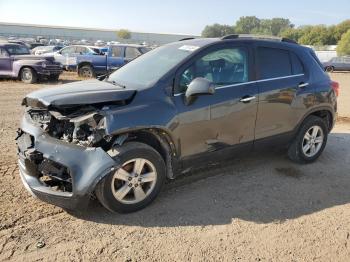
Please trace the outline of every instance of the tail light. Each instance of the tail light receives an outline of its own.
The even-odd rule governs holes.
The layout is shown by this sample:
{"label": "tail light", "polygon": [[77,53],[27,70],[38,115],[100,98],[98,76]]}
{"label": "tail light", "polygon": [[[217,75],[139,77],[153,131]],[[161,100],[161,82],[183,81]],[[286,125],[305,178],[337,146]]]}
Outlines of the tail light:
{"label": "tail light", "polygon": [[335,81],[331,81],[331,86],[335,93],[338,98],[339,95],[339,91],[340,87],[338,82]]}

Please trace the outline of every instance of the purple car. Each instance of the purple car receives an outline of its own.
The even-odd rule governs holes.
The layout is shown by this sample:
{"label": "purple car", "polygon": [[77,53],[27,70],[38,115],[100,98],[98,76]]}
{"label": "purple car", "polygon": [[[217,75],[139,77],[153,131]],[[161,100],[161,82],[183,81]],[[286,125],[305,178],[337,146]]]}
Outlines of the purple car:
{"label": "purple car", "polygon": [[51,80],[58,80],[59,76],[62,72],[62,68],[60,63],[54,61],[53,57],[38,56],[30,55],[29,49],[25,46],[17,44],[11,43],[0,43],[0,77],[9,77],[21,79],[25,83],[35,83],[39,79],[45,77],[49,78]]}

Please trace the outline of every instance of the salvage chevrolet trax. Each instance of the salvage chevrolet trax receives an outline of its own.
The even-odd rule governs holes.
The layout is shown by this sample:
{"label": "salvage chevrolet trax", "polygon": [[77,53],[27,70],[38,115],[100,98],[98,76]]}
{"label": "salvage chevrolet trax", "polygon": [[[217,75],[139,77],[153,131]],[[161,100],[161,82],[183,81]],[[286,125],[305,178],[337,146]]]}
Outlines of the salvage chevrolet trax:
{"label": "salvage chevrolet trax", "polygon": [[23,101],[25,112],[17,135],[20,175],[25,186],[33,195],[46,202],[69,209],[85,206],[93,195],[109,210],[119,212],[132,212],[147,206],[156,198],[165,180],[174,178],[183,171],[209,162],[220,161],[257,149],[274,145],[286,147],[290,158],[297,163],[310,163],[318,158],[326,146],[327,138],[336,118],[338,83],[332,82],[312,50],[301,46],[287,39],[271,39],[248,36],[231,35],[218,39],[195,39],[176,42],[155,49],[137,58],[103,79],[70,83],[58,87],[41,89],[26,96]]}

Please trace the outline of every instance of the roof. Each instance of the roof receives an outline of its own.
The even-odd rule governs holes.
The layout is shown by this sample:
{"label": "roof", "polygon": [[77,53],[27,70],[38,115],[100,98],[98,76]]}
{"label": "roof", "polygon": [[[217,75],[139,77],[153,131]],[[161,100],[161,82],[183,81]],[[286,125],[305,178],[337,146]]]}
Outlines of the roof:
{"label": "roof", "polygon": [[125,44],[121,43],[119,44],[111,44],[108,46],[124,46],[135,47],[139,48],[140,47],[147,47],[143,45],[133,44]]}
{"label": "roof", "polygon": [[182,40],[176,43],[181,43],[184,45],[192,45],[196,46],[201,47],[212,44],[226,41],[235,42],[249,42],[270,43],[274,43],[288,47],[299,48],[303,49],[304,47],[300,45],[294,41],[289,39],[269,36],[243,35],[231,35],[220,38],[199,38],[184,40]]}

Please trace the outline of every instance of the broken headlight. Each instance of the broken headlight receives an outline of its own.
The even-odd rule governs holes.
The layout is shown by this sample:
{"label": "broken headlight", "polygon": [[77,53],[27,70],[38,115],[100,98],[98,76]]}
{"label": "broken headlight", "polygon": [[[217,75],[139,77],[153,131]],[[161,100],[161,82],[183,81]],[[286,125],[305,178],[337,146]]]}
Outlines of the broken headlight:
{"label": "broken headlight", "polygon": [[43,127],[49,124],[51,120],[51,114],[46,110],[29,110],[28,113],[31,119],[34,123],[35,124],[40,126]]}

